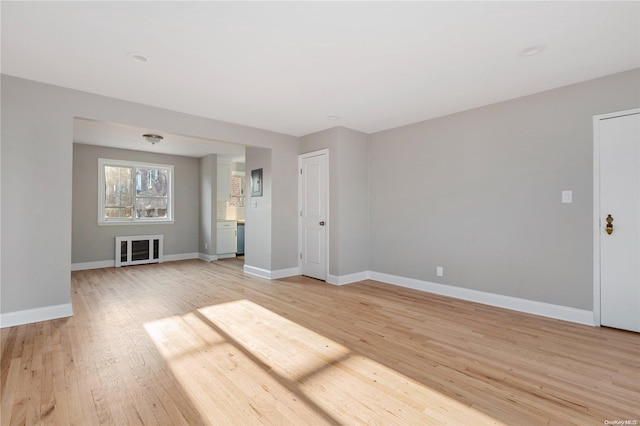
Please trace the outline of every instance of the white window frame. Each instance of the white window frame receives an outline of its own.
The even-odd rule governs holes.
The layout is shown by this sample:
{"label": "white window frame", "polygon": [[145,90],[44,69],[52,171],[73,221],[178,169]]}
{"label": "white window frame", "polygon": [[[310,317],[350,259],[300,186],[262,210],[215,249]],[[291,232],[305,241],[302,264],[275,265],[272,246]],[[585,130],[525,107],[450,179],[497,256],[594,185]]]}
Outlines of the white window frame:
{"label": "white window frame", "polygon": [[[174,208],[174,166],[172,165],[151,163],[98,158],[98,225],[122,225],[161,224],[173,224],[175,219]],[[169,200],[167,207],[167,218],[136,218],[134,213],[134,217],[130,219],[118,218],[105,218],[104,214],[105,208],[105,166],[124,167],[129,167],[160,168],[169,170],[168,194]]]}

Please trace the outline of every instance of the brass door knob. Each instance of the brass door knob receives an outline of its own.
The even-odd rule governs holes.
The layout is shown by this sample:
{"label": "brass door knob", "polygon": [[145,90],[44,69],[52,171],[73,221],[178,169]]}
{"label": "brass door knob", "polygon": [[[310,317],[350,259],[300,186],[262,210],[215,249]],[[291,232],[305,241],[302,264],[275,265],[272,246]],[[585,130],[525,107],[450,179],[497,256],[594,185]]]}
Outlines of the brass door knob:
{"label": "brass door knob", "polygon": [[609,214],[606,219],[607,224],[605,228],[607,234],[611,235],[613,231],[613,227],[612,222],[614,221],[613,217]]}

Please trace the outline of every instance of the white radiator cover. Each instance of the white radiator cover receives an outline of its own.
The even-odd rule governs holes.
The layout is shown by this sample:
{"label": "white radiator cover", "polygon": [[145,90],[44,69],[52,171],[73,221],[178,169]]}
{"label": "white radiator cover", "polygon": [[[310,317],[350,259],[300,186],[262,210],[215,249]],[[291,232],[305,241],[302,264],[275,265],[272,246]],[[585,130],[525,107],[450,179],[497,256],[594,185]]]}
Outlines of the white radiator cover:
{"label": "white radiator cover", "polygon": [[153,263],[163,263],[163,235],[147,235],[145,236],[121,236],[115,237],[115,267]]}

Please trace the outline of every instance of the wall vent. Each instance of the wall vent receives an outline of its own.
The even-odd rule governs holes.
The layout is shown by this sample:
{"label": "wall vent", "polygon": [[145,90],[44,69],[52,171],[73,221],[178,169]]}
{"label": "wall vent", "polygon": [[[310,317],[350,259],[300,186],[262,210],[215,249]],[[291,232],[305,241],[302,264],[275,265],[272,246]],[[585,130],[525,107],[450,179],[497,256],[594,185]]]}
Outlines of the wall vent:
{"label": "wall vent", "polygon": [[151,235],[147,236],[121,236],[115,237],[115,267],[153,263],[161,263],[163,260],[163,235]]}

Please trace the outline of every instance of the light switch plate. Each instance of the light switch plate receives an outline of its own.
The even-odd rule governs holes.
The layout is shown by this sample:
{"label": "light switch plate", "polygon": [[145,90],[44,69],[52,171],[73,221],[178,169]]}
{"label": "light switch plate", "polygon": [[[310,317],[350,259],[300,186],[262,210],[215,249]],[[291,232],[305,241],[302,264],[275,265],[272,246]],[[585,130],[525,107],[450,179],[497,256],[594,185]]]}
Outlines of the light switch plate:
{"label": "light switch plate", "polygon": [[562,203],[572,203],[572,191],[570,190],[566,190],[562,191]]}

